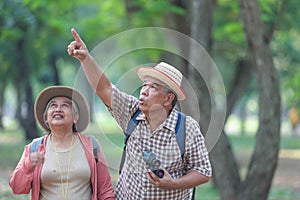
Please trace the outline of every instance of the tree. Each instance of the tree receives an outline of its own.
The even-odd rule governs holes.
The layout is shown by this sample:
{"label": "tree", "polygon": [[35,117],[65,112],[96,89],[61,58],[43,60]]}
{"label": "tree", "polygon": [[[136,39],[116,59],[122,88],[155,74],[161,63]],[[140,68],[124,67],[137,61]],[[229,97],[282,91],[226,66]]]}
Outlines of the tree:
{"label": "tree", "polygon": [[[17,97],[18,105],[17,114],[20,124],[24,129],[26,134],[26,138],[32,138],[36,137],[38,132],[35,123],[34,115],[33,110],[33,93],[30,81],[30,76],[31,72],[27,58],[28,51],[27,50],[28,41],[30,41],[29,35],[34,19],[31,12],[20,4],[20,2],[16,1],[3,1],[2,4],[4,13],[1,17],[1,25],[2,29],[1,40],[1,44],[3,44],[7,47],[4,54],[6,59],[7,59],[4,63],[6,67],[6,75],[9,75],[12,79],[5,78],[4,84],[12,83],[16,90],[18,98]],[[5,84],[1,91],[3,92],[5,89]]]}
{"label": "tree", "polygon": [[[264,25],[260,18],[261,15],[258,2],[254,0],[250,1],[244,0],[240,0],[240,5],[244,26],[247,43],[249,47],[249,55],[245,60],[246,67],[242,68],[245,72],[239,75],[234,77],[239,78],[247,75],[247,71],[251,69],[249,66],[255,66],[258,79],[259,92],[260,96],[259,100],[260,108],[259,118],[260,124],[257,136],[255,149],[250,162],[246,179],[242,181],[239,175],[239,169],[232,151],[231,146],[226,135],[222,133],[218,142],[211,153],[211,157],[214,170],[214,180],[220,192],[222,199],[267,199],[268,194],[276,167],[278,157],[280,132],[280,97],[278,75],[273,64],[272,57],[269,45],[269,41],[264,40],[266,34]],[[233,82],[235,86],[230,89],[228,100],[228,108],[230,113],[234,104],[239,97],[247,84],[238,85],[235,83],[243,83],[240,78]],[[201,29],[204,30],[209,27],[202,26]],[[203,12],[208,8],[204,8],[199,12]],[[260,181],[263,176],[265,181]],[[241,88],[236,91],[236,87]]]}
{"label": "tree", "polygon": [[[211,153],[211,157],[214,170],[214,181],[220,192],[222,199],[266,199],[269,191],[276,166],[279,147],[280,115],[280,98],[278,76],[273,63],[269,45],[274,31],[273,27],[265,31],[265,26],[262,22],[258,2],[253,1],[240,1],[240,12],[244,19],[245,35],[239,43],[246,38],[245,45],[249,50],[240,55],[240,59],[237,59],[235,70],[236,72],[232,77],[231,86],[229,86],[228,99],[227,103],[228,111],[227,116],[232,112],[233,108],[242,96],[250,81],[249,73],[255,70],[258,80],[258,88],[260,109],[259,114],[260,125],[257,134],[256,146],[248,169],[248,173],[246,179],[242,180],[239,174],[239,168],[227,136],[224,131],[221,135],[217,143]],[[184,30],[193,38],[203,45],[208,52],[212,53],[212,27],[213,17],[212,13],[214,6],[213,2],[208,0],[198,0],[186,1],[175,0],[171,2],[173,6],[179,6],[186,11],[184,17],[173,13],[171,20],[176,22],[175,27],[176,30]],[[204,116],[199,122],[205,133],[210,115],[208,111],[211,106],[206,97],[207,91],[203,83],[199,78],[195,77],[195,73],[189,73],[188,76],[192,79],[199,95],[201,112]],[[190,59],[196,59],[197,55],[192,55]],[[261,181],[261,177],[264,177],[264,182]],[[243,6],[248,4],[247,9]],[[144,9],[134,9],[135,11]],[[184,23],[184,27],[180,26]],[[188,66],[188,70],[192,69]]]}
{"label": "tree", "polygon": [[[280,95],[278,74],[274,66],[272,54],[269,46],[270,41],[266,39],[266,32],[265,27],[261,19],[260,20],[261,12],[257,0],[240,0],[239,2],[246,36],[249,47],[250,54],[253,59],[253,63],[256,69],[259,89],[259,128],[256,137],[256,144],[254,152],[251,159],[246,179],[244,183],[241,187],[241,191],[238,196],[239,199],[244,199],[245,195],[249,199],[267,199],[268,193],[270,188],[277,164],[278,158],[280,135],[281,100]],[[272,39],[272,34],[271,37],[267,37],[267,39]],[[264,181],[260,181],[263,177]]]}
{"label": "tree", "polygon": [[[17,118],[21,126],[24,130],[26,139],[31,139],[36,137],[40,134],[37,128],[33,110],[35,90],[50,84],[61,84],[61,79],[57,64],[58,60],[63,56],[67,57],[65,49],[68,42],[69,30],[65,31],[65,26],[70,19],[76,20],[77,18],[73,16],[73,12],[67,12],[73,10],[73,6],[79,2],[84,3],[83,1],[75,1],[71,4],[64,1],[31,1],[9,0],[4,0],[0,5],[3,11],[0,15],[1,38],[0,45],[7,47],[1,50],[3,57],[1,55],[0,62],[6,67],[0,71],[4,71],[3,76],[7,75],[10,79],[3,78],[1,85],[0,105],[4,105],[2,99],[6,85],[11,84],[14,86],[17,94]],[[56,17],[63,14],[63,18]],[[65,44],[62,44],[62,39]],[[69,13],[67,16],[65,13]]]}

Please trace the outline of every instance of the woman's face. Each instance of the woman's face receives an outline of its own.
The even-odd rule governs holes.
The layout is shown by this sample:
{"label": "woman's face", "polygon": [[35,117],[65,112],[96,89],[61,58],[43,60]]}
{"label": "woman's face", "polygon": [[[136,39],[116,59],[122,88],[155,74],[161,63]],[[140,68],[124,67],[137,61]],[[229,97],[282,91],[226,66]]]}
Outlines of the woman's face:
{"label": "woman's face", "polygon": [[74,115],[73,113],[73,109],[72,102],[69,98],[63,97],[56,97],[52,99],[51,99],[47,107],[48,108],[46,116],[46,121],[48,125],[51,130],[56,127],[59,127],[72,130],[72,126],[78,119],[78,114]]}

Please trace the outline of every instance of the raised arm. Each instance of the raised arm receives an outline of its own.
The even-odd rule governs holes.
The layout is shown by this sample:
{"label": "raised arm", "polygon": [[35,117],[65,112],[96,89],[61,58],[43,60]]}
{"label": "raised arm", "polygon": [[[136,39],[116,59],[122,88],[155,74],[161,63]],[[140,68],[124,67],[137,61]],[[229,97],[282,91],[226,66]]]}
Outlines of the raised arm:
{"label": "raised arm", "polygon": [[103,72],[90,54],[86,46],[75,29],[71,29],[71,31],[75,40],[70,43],[67,50],[69,55],[74,57],[78,60],[80,61],[81,65],[89,83],[96,93],[97,95],[103,102],[106,106],[111,107],[112,105],[112,86],[110,81]]}

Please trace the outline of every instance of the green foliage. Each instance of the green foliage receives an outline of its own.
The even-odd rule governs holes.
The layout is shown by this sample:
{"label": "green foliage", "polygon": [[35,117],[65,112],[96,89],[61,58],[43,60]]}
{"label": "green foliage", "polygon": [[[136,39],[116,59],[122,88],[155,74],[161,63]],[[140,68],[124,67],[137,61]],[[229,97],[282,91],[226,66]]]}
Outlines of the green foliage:
{"label": "green foliage", "polygon": [[207,200],[219,200],[219,193],[218,191],[211,182],[204,184],[197,187],[196,189],[195,198],[196,200],[200,199]]}
{"label": "green foliage", "polygon": [[[277,69],[278,69],[281,81],[281,90],[283,103],[284,107],[289,107],[296,104],[300,109],[300,94],[299,90],[300,78],[300,71],[298,66],[300,61],[300,48],[299,35],[300,25],[296,19],[300,19],[299,5],[298,1],[294,0],[287,1],[279,0],[260,0],[259,2],[261,9],[261,18],[265,26],[266,38],[272,38],[271,49],[274,56],[274,62]],[[213,34],[214,38],[214,50],[213,54],[223,76],[225,83],[230,79],[235,71],[233,67],[239,60],[244,58],[247,52],[246,43],[239,11],[238,1],[219,0],[214,13],[214,30]],[[252,79],[252,86],[248,90],[246,95],[252,91],[256,91],[253,89],[256,81]]]}
{"label": "green foliage", "polygon": [[105,0],[107,1],[92,2],[81,9],[78,15],[82,17],[78,24],[77,23],[78,27],[77,27],[81,34],[84,38],[87,44],[90,48],[94,47],[96,43],[98,43],[119,32],[128,28],[129,23],[126,14],[123,1],[115,0],[109,0],[111,1]]}
{"label": "green foliage", "polygon": [[281,141],[280,147],[282,148],[280,149],[295,149],[299,150],[300,148],[300,138],[290,138],[286,137],[288,138],[283,138]]}
{"label": "green foliage", "polygon": [[268,30],[275,28],[271,26],[273,26],[276,25],[278,17],[280,14],[279,12],[281,12],[282,6],[283,1],[279,0],[261,0],[260,2],[259,0],[261,11],[261,18],[265,25],[266,25],[267,29],[266,31],[270,31]]}
{"label": "green foliage", "polygon": [[26,143],[24,140],[23,135],[22,137],[23,133],[21,131],[13,129],[4,132],[0,131],[1,136],[0,145],[0,151],[2,152],[0,155],[1,164],[0,168],[15,166],[18,162],[21,156],[21,154]]}
{"label": "green foliage", "polygon": [[138,7],[136,12],[129,12],[129,17],[131,21],[131,26],[135,27],[154,26],[166,26],[166,22],[165,19],[167,15],[171,13],[180,15],[184,15],[187,11],[183,9],[182,8],[168,2],[169,1],[161,0],[152,1],[142,0],[135,0],[137,1],[132,1],[134,6]]}
{"label": "green foliage", "polygon": [[[300,47],[299,34],[299,26],[293,20],[293,22],[288,30],[278,31],[275,35],[276,40],[272,43],[272,47],[274,50],[274,61],[276,66],[280,73],[281,77],[281,86],[283,102],[285,106],[290,107],[296,104],[300,109],[300,94],[299,90],[300,80],[300,72],[299,68],[300,56],[300,50],[299,45]],[[298,13],[298,17],[300,17],[300,13]]]}
{"label": "green foliage", "polygon": [[[237,1],[231,2],[229,3],[228,1],[224,0],[223,1],[219,1],[219,2],[214,13],[214,30],[213,34],[216,44],[217,45],[221,44],[220,50],[224,51],[228,50],[233,51],[235,50],[235,53],[245,48],[244,41],[245,43],[245,37],[243,32],[243,28],[241,23],[239,10],[238,3]],[[236,46],[237,44],[238,50],[237,48],[233,48],[235,44]],[[223,42],[224,46],[221,46]],[[229,44],[231,46],[226,46]],[[224,49],[224,48],[228,48],[229,49]],[[216,48],[218,49],[218,45]]]}
{"label": "green foliage", "polygon": [[[141,0],[130,1],[135,10],[126,10],[126,6],[125,1],[115,0],[105,0],[100,2],[91,0],[86,1],[80,0],[69,1],[51,0],[3,0],[0,4],[1,11],[0,16],[0,26],[1,30],[0,39],[0,52],[6,59],[1,58],[0,61],[5,68],[11,68],[11,73],[17,71],[17,67],[15,63],[14,55],[16,42],[21,39],[25,40],[27,44],[24,54],[31,67],[32,79],[41,78],[46,76],[50,77],[46,79],[35,80],[41,83],[51,82],[53,72],[49,68],[49,56],[71,60],[66,53],[65,49],[67,45],[72,39],[70,32],[71,27],[77,28],[90,48],[93,48],[98,43],[113,35],[125,30],[136,27],[151,26],[164,26],[169,22],[167,16],[171,13],[183,16],[188,12],[183,8],[164,0],[151,1]],[[298,2],[295,0],[286,1],[268,0],[259,1],[261,7],[263,20],[266,25],[267,32],[273,27],[275,28],[274,37],[272,44],[276,62],[282,76],[284,88],[288,87],[294,93],[298,92],[293,89],[297,83],[297,71],[289,70],[290,68],[294,68],[299,61],[299,38],[298,40],[299,24],[296,19],[300,16]],[[213,30],[214,44],[214,57],[218,57],[220,63],[219,66],[229,66],[236,62],[245,56],[247,50],[239,9],[238,1],[219,0],[214,12],[214,26]],[[148,52],[151,60],[157,59],[157,52]],[[230,77],[233,73],[228,73],[224,75]],[[226,69],[221,71],[231,71]],[[297,94],[294,98],[298,98]]]}

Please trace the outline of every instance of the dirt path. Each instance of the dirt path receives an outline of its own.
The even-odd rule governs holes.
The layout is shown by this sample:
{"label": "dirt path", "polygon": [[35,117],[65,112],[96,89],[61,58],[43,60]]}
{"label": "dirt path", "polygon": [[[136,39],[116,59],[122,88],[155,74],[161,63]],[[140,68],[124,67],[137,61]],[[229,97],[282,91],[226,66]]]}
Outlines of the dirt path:
{"label": "dirt path", "polygon": [[[277,167],[273,181],[272,186],[272,188],[281,189],[283,190],[288,189],[288,190],[295,199],[293,198],[290,200],[295,200],[300,199],[300,150],[281,150],[279,156],[279,158]],[[242,155],[237,155],[237,159],[240,167],[242,168],[246,168],[248,166],[249,160],[250,155],[240,154]]]}
{"label": "dirt path", "polygon": [[298,192],[299,194],[300,192],[300,150],[294,151],[291,150],[289,151],[284,150],[286,151],[281,151],[278,166],[273,183],[274,186],[279,188],[283,187],[287,187],[292,188]]}

